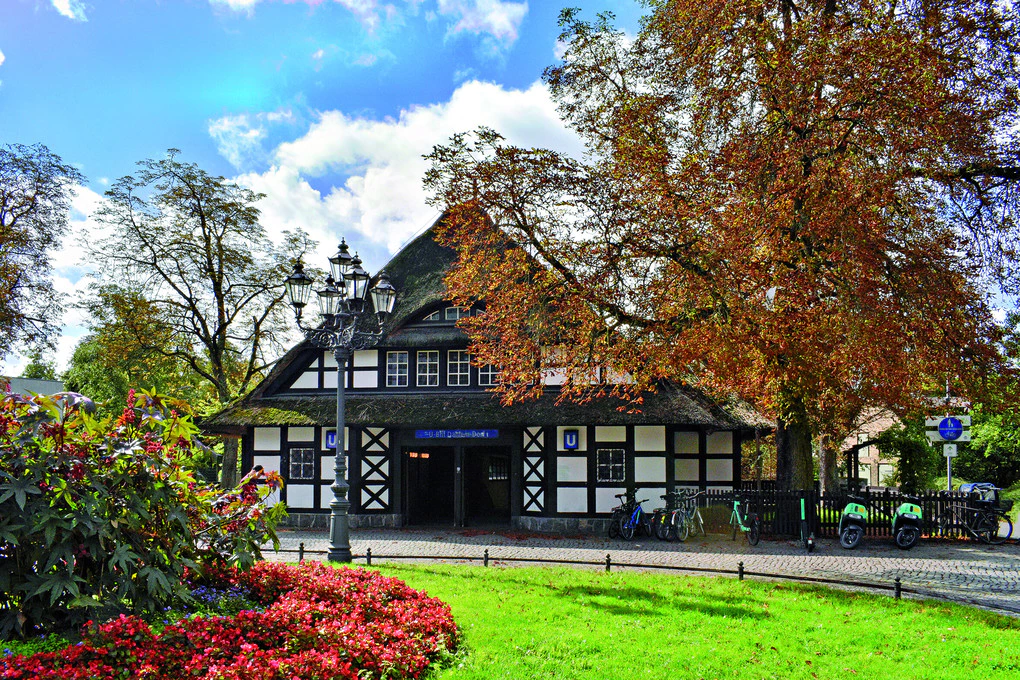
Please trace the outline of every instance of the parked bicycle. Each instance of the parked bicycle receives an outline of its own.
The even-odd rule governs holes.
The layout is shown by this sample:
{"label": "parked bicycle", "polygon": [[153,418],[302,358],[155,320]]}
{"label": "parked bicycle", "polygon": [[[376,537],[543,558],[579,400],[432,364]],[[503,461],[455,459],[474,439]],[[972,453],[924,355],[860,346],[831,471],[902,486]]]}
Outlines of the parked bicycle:
{"label": "parked bicycle", "polygon": [[648,499],[636,500],[637,489],[621,494],[616,494],[616,498],[620,499],[621,505],[614,508],[609,529],[610,537],[619,537],[630,541],[639,531],[651,537],[653,530],[651,524],[651,516],[643,510],[642,503]]}
{"label": "parked bicycle", "polygon": [[683,494],[679,491],[673,491],[660,496],[665,502],[665,506],[657,509],[653,511],[651,522],[656,538],[663,541],[676,539],[672,532],[672,528],[671,523],[673,514],[679,508]]}
{"label": "parked bicycle", "polygon": [[800,541],[807,552],[812,552],[815,546],[815,539],[814,532],[810,530],[809,523],[807,517],[806,500],[803,495],[800,499]]}
{"label": "parked bicycle", "polygon": [[946,512],[940,518],[937,531],[939,535],[946,536],[951,529],[963,529],[973,538],[987,544],[998,545],[1003,543],[1012,536],[1013,524],[1007,513],[1013,504],[1009,501],[999,502],[993,499],[985,500],[980,498],[972,501],[959,500],[948,502],[945,507]]}
{"label": "parked bicycle", "polygon": [[677,540],[683,542],[691,535],[707,535],[697,499],[705,493],[703,492],[692,494],[688,492],[682,492],[680,507],[672,514],[670,522],[671,526],[670,533]]}
{"label": "parked bicycle", "polygon": [[739,495],[734,495],[733,504],[733,508],[730,519],[730,523],[732,527],[732,540],[736,539],[738,529],[746,534],[748,542],[751,546],[757,545],[760,539],[761,531],[761,520],[757,513],[750,512],[747,508],[741,509],[743,501]]}

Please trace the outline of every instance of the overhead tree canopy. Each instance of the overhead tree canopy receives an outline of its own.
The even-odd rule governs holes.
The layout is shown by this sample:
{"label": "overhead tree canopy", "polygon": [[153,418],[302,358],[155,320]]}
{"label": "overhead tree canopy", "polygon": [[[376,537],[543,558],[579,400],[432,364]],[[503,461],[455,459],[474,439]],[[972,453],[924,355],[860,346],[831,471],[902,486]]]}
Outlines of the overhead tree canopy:
{"label": "overhead tree canopy", "polygon": [[[513,148],[491,129],[458,136],[432,152],[426,182],[435,203],[452,211],[445,239],[461,256],[447,283],[458,298],[485,298],[487,313],[461,322],[471,333],[480,361],[502,364],[508,400],[540,391],[542,370],[565,370],[568,397],[584,399],[595,391],[626,390],[634,395],[661,379],[683,380],[750,399],[777,417],[780,483],[802,488],[812,483],[811,435],[836,432],[865,404],[914,407],[933,382],[972,392],[987,375],[1002,375],[988,295],[996,285],[1017,293],[1018,88],[1018,23],[1011,4],[993,1],[653,0],[635,41],[613,28],[608,14],[589,24],[572,9],[561,14],[566,56],[544,74],[562,117],[587,143],[583,160],[546,150]],[[634,379],[626,388],[591,384],[599,366]],[[505,248],[506,237],[524,249]]]}
{"label": "overhead tree canopy", "polygon": [[[107,349],[119,348],[126,356],[133,352],[139,358],[161,356],[179,363],[212,389],[214,399],[223,404],[249,388],[260,375],[270,356],[279,356],[287,322],[283,283],[293,262],[310,246],[304,233],[286,234],[279,248],[266,237],[255,204],[262,196],[178,159],[179,151],[171,149],[164,159],[140,161],[137,175],[120,178],[106,194],[107,201],[97,214],[97,219],[115,229],[112,237],[94,245],[92,252],[100,266],[101,279],[91,306],[98,327],[107,327]],[[224,459],[226,467],[234,461],[229,448]],[[233,472],[225,468],[225,484]]]}
{"label": "overhead tree canopy", "polygon": [[44,145],[5,144],[0,147],[0,348],[0,358],[14,347],[51,344],[61,313],[61,306],[50,281],[51,268],[47,251],[58,244],[67,229],[69,208],[74,187],[84,182],[83,176],[73,167],[65,164]]}

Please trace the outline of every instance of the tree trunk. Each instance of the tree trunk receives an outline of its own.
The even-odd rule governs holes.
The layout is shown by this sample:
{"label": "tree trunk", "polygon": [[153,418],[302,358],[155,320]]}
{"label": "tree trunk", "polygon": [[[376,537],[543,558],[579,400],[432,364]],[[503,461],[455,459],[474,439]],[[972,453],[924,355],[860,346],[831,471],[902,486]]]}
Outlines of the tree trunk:
{"label": "tree trunk", "polygon": [[802,402],[796,400],[787,411],[786,417],[777,419],[776,441],[777,445],[777,469],[776,473],[777,487],[781,490],[800,490],[814,488],[814,471],[811,441],[811,433],[806,411]]}
{"label": "tree trunk", "polygon": [[833,439],[830,435],[822,434],[819,438],[819,473],[820,489],[822,493],[838,490],[837,469],[839,454],[839,450],[835,447]]}
{"label": "tree trunk", "polygon": [[235,487],[237,483],[237,467],[238,439],[233,437],[227,437],[223,439],[223,457],[221,469],[221,487],[225,489],[231,489]]}

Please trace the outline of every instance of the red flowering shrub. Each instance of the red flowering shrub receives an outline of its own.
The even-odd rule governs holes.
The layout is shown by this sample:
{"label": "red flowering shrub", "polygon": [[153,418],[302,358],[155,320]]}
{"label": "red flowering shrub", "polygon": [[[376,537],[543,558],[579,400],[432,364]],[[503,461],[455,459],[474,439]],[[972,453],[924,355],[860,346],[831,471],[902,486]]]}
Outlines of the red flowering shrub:
{"label": "red flowering shrub", "polygon": [[240,587],[254,600],[266,605],[264,610],[244,610],[235,616],[184,619],[155,634],[141,618],[124,616],[84,632],[84,641],[59,652],[40,653],[29,657],[0,657],[0,680],[92,680],[96,678],[256,680],[313,680],[421,677],[434,659],[455,647],[459,636],[448,605],[400,582],[363,569],[337,569],[310,562],[297,567],[263,561],[247,571],[221,567],[211,568],[200,576],[189,574],[195,583],[221,588]]}

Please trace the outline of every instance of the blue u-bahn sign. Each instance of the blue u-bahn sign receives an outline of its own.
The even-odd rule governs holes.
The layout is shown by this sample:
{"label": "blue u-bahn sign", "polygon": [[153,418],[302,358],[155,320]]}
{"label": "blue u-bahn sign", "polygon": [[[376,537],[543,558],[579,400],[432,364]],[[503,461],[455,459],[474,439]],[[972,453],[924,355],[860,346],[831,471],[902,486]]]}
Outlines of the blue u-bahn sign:
{"label": "blue u-bahn sign", "polygon": [[578,449],[579,443],[579,433],[577,429],[569,429],[563,431],[563,450],[574,450]]}

